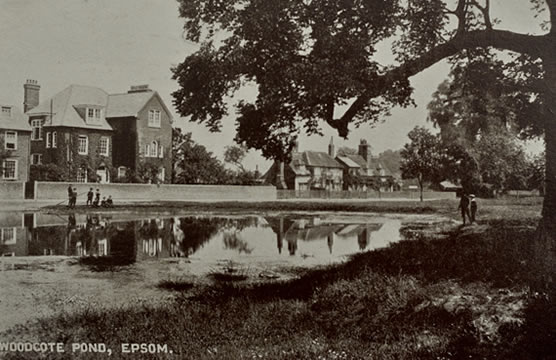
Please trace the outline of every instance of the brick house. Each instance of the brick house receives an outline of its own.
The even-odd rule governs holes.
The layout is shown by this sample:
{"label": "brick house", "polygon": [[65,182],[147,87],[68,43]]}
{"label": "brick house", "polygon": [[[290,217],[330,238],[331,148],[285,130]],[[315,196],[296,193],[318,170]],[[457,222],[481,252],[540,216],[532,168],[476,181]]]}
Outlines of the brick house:
{"label": "brick house", "polygon": [[6,156],[2,161],[0,175],[0,181],[28,181],[29,175],[29,157],[31,129],[25,118],[23,112],[15,106],[5,105],[0,105],[0,145],[2,148],[0,152]]}
{"label": "brick house", "polygon": [[24,85],[24,102],[31,129],[31,165],[56,164],[69,181],[82,182],[97,181],[103,183],[114,181],[113,177],[124,177],[129,170],[137,171],[140,163],[150,162],[157,167],[159,182],[168,182],[171,174],[171,114],[164,104],[158,93],[151,91],[148,86],[132,87],[129,93],[110,95],[100,88],[89,86],[71,85],[40,104],[38,95],[40,88],[36,82],[31,80]]}

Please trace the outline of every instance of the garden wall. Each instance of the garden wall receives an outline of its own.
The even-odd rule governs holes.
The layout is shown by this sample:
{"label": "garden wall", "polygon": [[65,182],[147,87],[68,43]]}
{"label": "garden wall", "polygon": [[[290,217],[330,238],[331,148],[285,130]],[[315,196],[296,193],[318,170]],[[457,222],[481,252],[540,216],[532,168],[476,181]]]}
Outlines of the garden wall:
{"label": "garden wall", "polygon": [[24,200],[24,194],[25,182],[0,182],[0,201],[11,200]]}
{"label": "garden wall", "polygon": [[[86,201],[86,194],[90,188],[99,189],[102,197],[111,195],[115,203],[123,201],[264,201],[277,200],[276,190],[274,186],[239,186],[217,185],[175,185],[123,184],[119,183],[107,184],[71,183],[77,189],[79,205]],[[57,200],[64,201],[68,199],[67,188],[70,183],[64,182],[35,182],[35,200]]]}
{"label": "garden wall", "polygon": [[[278,190],[277,193],[278,199],[354,199],[387,200],[419,200],[420,196],[420,192],[410,191],[380,192],[376,191],[338,191],[316,190],[297,191],[295,190]],[[424,191],[423,196],[424,200],[451,199],[456,199],[456,194],[453,192],[444,192]]]}

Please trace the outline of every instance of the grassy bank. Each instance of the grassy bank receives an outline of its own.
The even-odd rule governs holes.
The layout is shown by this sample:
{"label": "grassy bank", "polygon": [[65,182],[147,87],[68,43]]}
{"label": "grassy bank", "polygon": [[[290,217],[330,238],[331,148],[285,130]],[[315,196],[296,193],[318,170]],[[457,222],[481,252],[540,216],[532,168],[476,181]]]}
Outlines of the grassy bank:
{"label": "grassy bank", "polygon": [[[524,211],[509,211],[501,216],[494,205],[483,208],[485,217],[491,211],[489,217],[476,226],[435,228],[408,226],[403,229],[406,240],[383,249],[359,255],[347,263],[330,268],[308,271],[293,281],[246,285],[225,282],[206,287],[184,283],[160,284],[178,296],[173,302],[158,306],[140,306],[116,310],[85,307],[81,312],[68,314],[15,329],[2,337],[11,340],[33,339],[43,341],[105,343],[115,352],[111,358],[140,359],[162,358],[181,359],[451,359],[475,358],[496,359],[552,359],[556,333],[556,306],[553,298],[551,276],[556,261],[545,246],[534,241],[537,218],[523,216]],[[120,354],[120,343],[165,343],[174,354]],[[103,354],[76,354],[54,354],[51,358],[106,358]],[[11,359],[36,358],[36,354],[8,354]]]}

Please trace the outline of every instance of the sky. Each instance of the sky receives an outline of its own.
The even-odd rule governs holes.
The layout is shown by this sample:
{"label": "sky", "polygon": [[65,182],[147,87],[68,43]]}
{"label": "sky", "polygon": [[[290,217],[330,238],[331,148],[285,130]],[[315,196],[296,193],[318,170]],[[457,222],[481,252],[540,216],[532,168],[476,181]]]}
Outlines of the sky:
{"label": "sky", "polygon": [[[47,99],[71,84],[97,86],[110,93],[126,92],[131,85],[149,84],[150,88],[158,92],[173,112],[171,93],[177,89],[177,84],[172,78],[171,68],[197,49],[197,45],[185,40],[183,34],[183,19],[178,18],[178,2],[171,0],[0,0],[0,103],[23,107],[23,85],[27,79],[37,80],[41,86],[41,100]],[[324,136],[301,136],[299,150],[326,151],[332,136],[337,149],[343,146],[356,148],[361,138],[370,142],[375,155],[387,149],[400,149],[408,141],[407,133],[416,126],[424,126],[434,130],[426,120],[427,114],[426,106],[437,87],[447,76],[450,67],[442,62],[411,78],[416,106],[404,109],[394,108],[390,117],[373,127],[366,125],[352,130],[348,140],[341,139],[330,127],[323,125]],[[534,18],[527,0],[492,0],[492,13],[502,21],[497,28],[527,33],[542,33],[539,25],[544,18]],[[233,145],[235,116],[233,109],[225,120],[222,133],[211,133],[202,125],[191,123],[174,113],[174,125],[187,132],[192,132],[194,140],[203,145],[221,159],[226,146]],[[265,170],[270,164],[252,149],[245,162],[246,168]],[[542,146],[538,143],[529,145],[530,151],[537,152]]]}

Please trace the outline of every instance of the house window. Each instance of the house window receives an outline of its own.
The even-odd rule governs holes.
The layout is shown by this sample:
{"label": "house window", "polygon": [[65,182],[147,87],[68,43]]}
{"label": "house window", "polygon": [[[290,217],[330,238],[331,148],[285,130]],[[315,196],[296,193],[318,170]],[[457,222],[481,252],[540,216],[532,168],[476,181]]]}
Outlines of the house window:
{"label": "house window", "polygon": [[163,149],[164,149],[162,145],[160,145],[159,148],[159,152],[158,154],[159,158],[163,158]]}
{"label": "house window", "polygon": [[154,141],[151,143],[149,156],[152,157],[157,157],[158,142]]}
{"label": "house window", "polygon": [[95,108],[87,108],[86,114],[87,114],[86,118],[86,122],[92,124],[100,124],[101,120],[101,109]]}
{"label": "house window", "polygon": [[122,166],[118,167],[118,177],[120,178],[124,178],[126,175],[126,167]]}
{"label": "house window", "polygon": [[16,243],[16,228],[12,227],[13,228],[2,228],[0,232],[0,234],[1,240],[3,245],[12,245]]}
{"label": "house window", "polygon": [[160,127],[161,121],[161,111],[159,110],[149,110],[148,125],[150,127]]}
{"label": "house window", "polygon": [[162,167],[160,169],[159,168],[158,179],[160,182],[164,182],[165,180],[165,169],[166,168]]}
{"label": "house window", "polygon": [[77,173],[77,182],[82,183],[88,182],[87,181],[87,170],[88,169],[80,167],[82,168],[78,168]]}
{"label": "house window", "polygon": [[42,154],[32,154],[31,159],[31,164],[34,165],[41,165],[42,163]]}
{"label": "house window", "polygon": [[88,153],[88,137],[84,135],[79,135],[78,140],[78,153],[81,155],[87,155]]}
{"label": "house window", "polygon": [[11,117],[11,107],[3,107],[5,106],[1,107],[1,112],[3,116]]}
{"label": "house window", "polygon": [[5,149],[10,150],[16,150],[17,148],[17,132],[13,131],[6,131],[5,134]]}
{"label": "house window", "polygon": [[36,120],[31,120],[32,134],[31,140],[42,140],[43,130],[42,126],[43,124],[43,120],[39,119],[34,119]]}
{"label": "house window", "polygon": [[55,130],[52,134],[52,148],[57,148],[57,133]]}
{"label": "house window", "polygon": [[17,177],[17,160],[5,160],[3,163],[3,178],[6,179],[15,180]]}
{"label": "house window", "polygon": [[100,155],[107,156],[109,155],[109,138],[107,137],[101,137],[100,140],[99,149]]}
{"label": "house window", "polygon": [[46,135],[46,148],[50,148],[52,145],[52,134],[51,132],[47,132]]}

